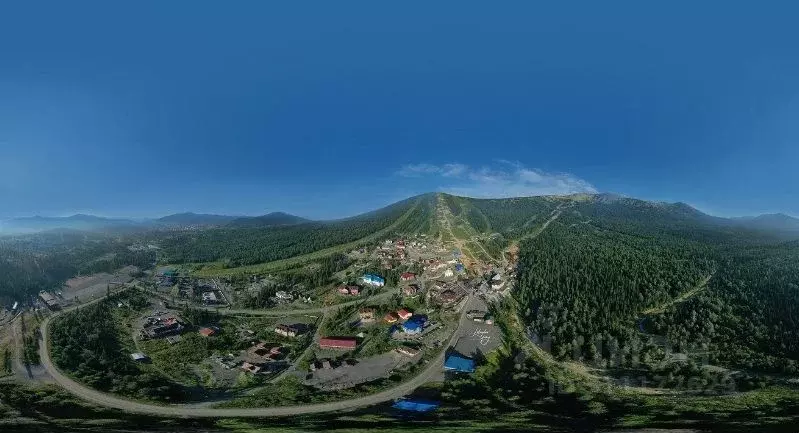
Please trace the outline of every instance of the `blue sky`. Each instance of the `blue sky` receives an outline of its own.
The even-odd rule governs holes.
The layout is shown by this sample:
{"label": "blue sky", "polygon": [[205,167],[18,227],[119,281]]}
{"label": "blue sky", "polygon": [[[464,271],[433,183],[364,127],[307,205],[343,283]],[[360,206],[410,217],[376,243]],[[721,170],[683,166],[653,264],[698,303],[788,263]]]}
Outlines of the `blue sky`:
{"label": "blue sky", "polygon": [[0,11],[0,217],[88,212],[102,215],[143,217],[182,211],[252,214],[281,210],[316,218],[340,217],[375,208],[413,194],[440,190],[481,197],[604,190],[654,200],[683,201],[720,216],[775,212],[799,215],[799,76],[797,9],[796,2],[549,2],[338,2],[164,2],[3,2]]}

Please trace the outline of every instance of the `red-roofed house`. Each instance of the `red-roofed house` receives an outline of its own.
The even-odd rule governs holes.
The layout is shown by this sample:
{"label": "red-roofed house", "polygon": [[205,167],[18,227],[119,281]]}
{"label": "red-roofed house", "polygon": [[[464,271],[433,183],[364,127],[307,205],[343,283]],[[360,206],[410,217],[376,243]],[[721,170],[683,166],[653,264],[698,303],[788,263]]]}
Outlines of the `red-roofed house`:
{"label": "red-roofed house", "polygon": [[353,337],[325,337],[320,339],[319,346],[324,349],[355,349],[357,345],[357,340]]}
{"label": "red-roofed house", "polygon": [[410,319],[412,315],[414,314],[404,308],[396,312],[400,319],[405,320],[406,320]]}
{"label": "red-roofed house", "polygon": [[216,332],[214,329],[205,327],[199,330],[199,334],[203,336],[208,337],[212,336],[216,334]]}
{"label": "red-roofed house", "polygon": [[412,313],[404,308],[397,311],[397,315],[403,320],[407,320],[414,315]]}
{"label": "red-roofed house", "polygon": [[408,272],[406,272],[401,275],[401,280],[404,281],[410,281],[415,279],[416,278],[416,274]]}

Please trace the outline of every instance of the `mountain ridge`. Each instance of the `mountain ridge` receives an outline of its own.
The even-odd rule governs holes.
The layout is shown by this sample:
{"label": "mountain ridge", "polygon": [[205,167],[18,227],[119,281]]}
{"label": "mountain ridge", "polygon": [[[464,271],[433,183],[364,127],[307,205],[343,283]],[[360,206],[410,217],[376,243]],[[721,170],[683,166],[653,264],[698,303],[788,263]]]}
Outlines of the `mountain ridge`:
{"label": "mountain ridge", "polygon": [[[35,216],[12,218],[0,222],[0,233],[34,233],[57,229],[68,229],[92,231],[109,230],[117,228],[202,227],[254,228],[292,225],[313,222],[328,222],[328,220],[316,221],[279,211],[257,216],[239,216],[185,212],[172,214],[157,218],[140,220],[122,217],[116,218],[84,214],[78,214],[62,217]],[[590,203],[602,206],[628,206],[632,209],[639,208],[663,208],[671,210],[685,218],[700,220],[708,223],[755,230],[777,232],[787,235],[799,234],[799,219],[781,213],[729,218],[714,216],[703,212],[683,202],[661,202],[645,200],[611,193],[527,196],[507,198],[471,198],[437,192],[417,195],[405,200],[421,199],[426,196],[441,196],[449,200],[462,201],[466,200],[476,203],[489,201],[503,203],[509,205],[514,202],[540,199],[547,200],[563,200],[579,203]],[[386,207],[341,219],[357,218],[374,212],[378,212]]]}

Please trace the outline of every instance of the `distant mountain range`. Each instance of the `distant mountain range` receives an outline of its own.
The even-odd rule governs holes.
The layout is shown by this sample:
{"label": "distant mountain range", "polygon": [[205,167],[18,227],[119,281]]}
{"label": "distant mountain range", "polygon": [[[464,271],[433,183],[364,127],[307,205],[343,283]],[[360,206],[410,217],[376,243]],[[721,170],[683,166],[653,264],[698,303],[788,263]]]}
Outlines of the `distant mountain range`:
{"label": "distant mountain range", "polygon": [[239,217],[225,215],[203,214],[199,214],[188,212],[186,213],[182,213],[174,214],[159,218],[155,221],[160,224],[183,226],[195,225],[199,226],[214,225],[223,225],[231,222],[237,219]]}
{"label": "distant mountain range", "polygon": [[[108,218],[91,215],[79,214],[66,217],[45,217],[39,216],[15,218],[0,222],[0,234],[31,233],[60,229],[91,231],[108,231],[124,229],[159,229],[204,228],[218,227],[247,229],[300,224],[310,222],[308,219],[282,212],[274,212],[260,216],[248,217],[224,215],[200,214],[187,212],[170,215],[155,219],[139,220],[128,218]],[[728,227],[770,232],[788,238],[799,238],[799,219],[783,214],[768,214],[746,217],[724,218],[707,215],[685,203],[659,203],[640,200],[612,194],[576,194],[565,198],[578,202],[593,203],[592,208],[613,214],[634,212],[633,220],[648,217],[643,214],[637,214],[643,209],[661,207],[674,217],[683,220]],[[446,195],[449,200],[467,200],[473,203],[492,202],[504,208],[535,198],[487,199],[469,199]],[[527,209],[518,209],[511,212],[528,219]]]}
{"label": "distant mountain range", "polygon": [[262,216],[252,217],[243,217],[232,220],[228,226],[233,227],[247,228],[273,226],[284,225],[290,225],[309,222],[310,220],[297,216],[282,212],[273,212]]}
{"label": "distant mountain range", "polygon": [[129,227],[137,223],[129,219],[97,217],[93,215],[77,214],[66,217],[47,217],[39,216],[15,218],[0,222],[0,233],[30,233],[60,229],[66,229],[92,231],[101,230],[118,227]]}
{"label": "distant mountain range", "polygon": [[799,219],[784,214],[778,213],[776,214],[767,214],[756,216],[732,218],[732,220],[736,223],[749,228],[761,230],[774,230],[782,232],[799,234]]}

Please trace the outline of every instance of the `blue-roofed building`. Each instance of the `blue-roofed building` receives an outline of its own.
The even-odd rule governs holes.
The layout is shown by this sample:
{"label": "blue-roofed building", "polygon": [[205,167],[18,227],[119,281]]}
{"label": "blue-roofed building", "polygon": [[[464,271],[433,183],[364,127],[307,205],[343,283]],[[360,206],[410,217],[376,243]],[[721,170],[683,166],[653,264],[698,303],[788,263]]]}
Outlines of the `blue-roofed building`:
{"label": "blue-roofed building", "polygon": [[364,284],[370,285],[378,287],[381,287],[385,285],[385,279],[377,275],[371,274],[365,274],[362,278]]}
{"label": "blue-roofed building", "polygon": [[453,354],[447,357],[444,366],[445,370],[460,372],[465,373],[473,373],[475,370],[475,364],[474,360],[458,355]]}
{"label": "blue-roofed building", "polygon": [[418,321],[412,320],[407,320],[402,326],[403,332],[410,334],[417,334],[422,332],[423,328],[423,323],[419,323]]}
{"label": "blue-roofed building", "polygon": [[457,263],[459,264],[456,264],[455,268],[457,272],[461,272],[461,273],[465,271],[465,268],[463,264]]}
{"label": "blue-roofed building", "polygon": [[427,400],[417,399],[406,399],[402,400],[396,401],[392,407],[396,409],[408,411],[419,412],[428,412],[436,409],[440,406],[439,402]]}

